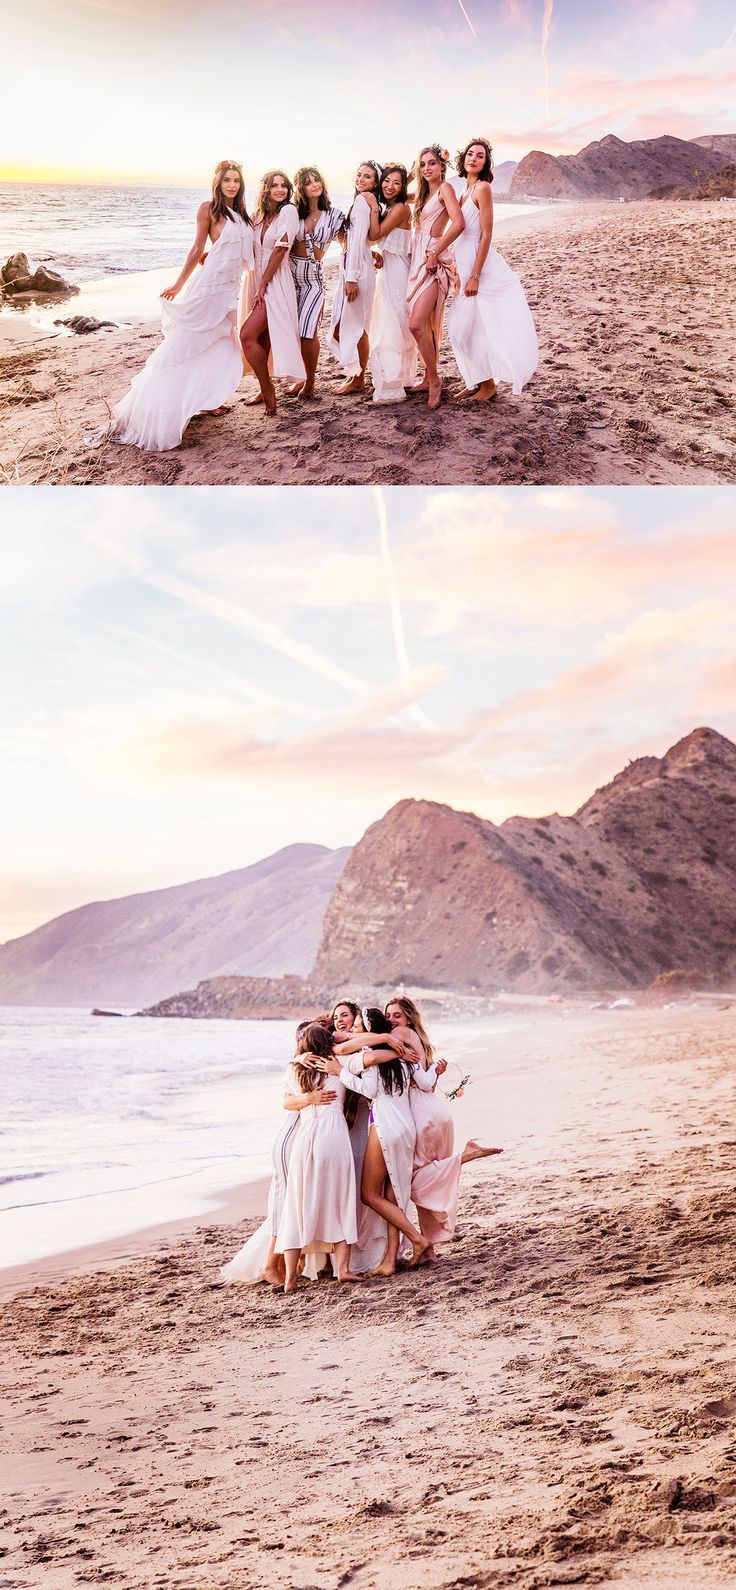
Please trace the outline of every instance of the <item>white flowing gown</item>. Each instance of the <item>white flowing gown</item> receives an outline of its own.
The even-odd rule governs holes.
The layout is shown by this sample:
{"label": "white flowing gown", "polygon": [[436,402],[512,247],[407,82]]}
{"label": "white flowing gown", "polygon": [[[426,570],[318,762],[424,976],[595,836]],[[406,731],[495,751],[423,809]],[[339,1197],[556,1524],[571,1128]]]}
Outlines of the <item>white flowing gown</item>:
{"label": "white flowing gown", "polygon": [[[253,231],[254,249],[253,268],[244,285],[239,324],[247,318],[262,278],[275,250],[279,250],[283,261],[266,288],[265,302],[270,348],[269,363],[273,376],[303,380],[307,377],[301,352],[297,295],[288,256],[299,231],[299,216],[295,206],[287,202],[274,216],[268,225],[256,224]],[[250,373],[251,366],[244,360],[244,368]]]}
{"label": "white flowing gown", "polygon": [[127,395],[113,408],[114,422],[109,435],[118,443],[133,445],[149,452],[162,452],[178,447],[187,423],[196,413],[217,408],[236,392],[243,375],[242,353],[236,327],[238,296],[243,272],[253,265],[253,230],[240,216],[226,217],[222,231],[180,296],[171,301],[161,298],[163,339],[132,383]]}
{"label": "white flowing gown", "polygon": [[[353,1244],[357,1239],[355,1171],[349,1132],[343,1111],[345,1089],[339,1079],[330,1077],[325,1085],[337,1094],[335,1100],[329,1104],[305,1106],[300,1112],[300,1124],[291,1154],[284,1205],[276,1240],[276,1253],[296,1248],[308,1252],[328,1252],[341,1240]],[[292,1072],[290,1087],[294,1094],[302,1092],[296,1074]]]}
{"label": "white flowing gown", "polygon": [[[350,213],[346,244],[342,259],[332,312],[330,349],[341,364],[348,378],[359,374],[361,369],[357,346],[361,338],[370,329],[376,284],[375,280],[376,272],[368,239],[371,216],[370,206],[363,195],[359,194],[355,199]],[[358,287],[357,297],[350,303],[345,294],[345,282],[356,282]]]}
{"label": "white flowing gown", "polygon": [[480,237],[480,215],[471,194],[466,193],[460,201],[466,228],[454,245],[455,262],[459,280],[456,295],[447,317],[447,327],[455,359],[466,387],[472,388],[487,380],[510,383],[514,394],[518,395],[537,369],[539,357],[537,334],[520,279],[494,247],[490,249],[480,275],[477,297],[466,297],[464,290],[473,269]]}
{"label": "white flowing gown", "polygon": [[374,388],[373,401],[377,403],[403,402],[406,398],[405,388],[414,385],[418,378],[418,355],[416,343],[409,330],[409,314],[407,295],[412,249],[412,231],[396,227],[378,246],[383,256],[383,268],[378,271],[371,327],[370,369]]}

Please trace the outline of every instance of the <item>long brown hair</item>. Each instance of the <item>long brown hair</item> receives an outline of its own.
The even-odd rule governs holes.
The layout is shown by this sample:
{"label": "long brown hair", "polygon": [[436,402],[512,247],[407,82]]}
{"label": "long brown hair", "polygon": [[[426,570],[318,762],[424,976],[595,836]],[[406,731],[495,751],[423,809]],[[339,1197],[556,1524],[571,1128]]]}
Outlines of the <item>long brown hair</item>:
{"label": "long brown hair", "polygon": [[309,1064],[308,1060],[299,1057],[313,1055],[322,1058],[329,1058],[332,1053],[332,1037],[321,1024],[312,1022],[303,1029],[297,1039],[297,1045],[293,1065],[293,1069],[302,1092],[307,1092],[324,1087],[325,1074]]}
{"label": "long brown hair", "polygon": [[406,1019],[406,1025],[415,1032],[423,1047],[428,1063],[431,1064],[434,1056],[434,1049],[427,1034],[419,1009],[413,1000],[406,996],[395,996],[386,1002],[385,1014],[391,1006],[397,1004],[402,1010]]}
{"label": "long brown hair", "polygon": [[[237,161],[225,160],[218,162],[213,175],[210,205],[211,218],[215,222],[229,217],[234,213],[247,222],[249,221],[245,203],[245,188],[242,168]],[[240,180],[240,186],[238,192],[232,200],[226,200],[222,192],[222,180],[229,170],[237,172]]]}
{"label": "long brown hair", "polygon": [[486,155],[485,163],[477,179],[491,183],[493,179],[493,151],[490,142],[484,137],[477,137],[469,140],[464,148],[458,152],[455,158],[455,165],[458,175],[463,176],[467,175],[465,168],[465,159],[470,148],[476,146],[484,148]]}
{"label": "long brown hair", "polygon": [[449,156],[448,150],[443,150],[438,143],[422,147],[416,159],[413,173],[417,186],[417,195],[415,200],[413,217],[415,226],[419,224],[421,213],[429,197],[429,185],[426,180],[421,174],[420,167],[421,160],[423,155],[430,152],[434,154],[440,162],[441,170],[441,182],[445,181]]}
{"label": "long brown hair", "polygon": [[280,169],[276,168],[265,173],[261,181],[256,203],[255,218],[258,221],[264,220],[268,212],[266,207],[271,185],[277,176],[282,177],[287,189],[287,196],[277,208],[274,214],[278,213],[285,204],[291,202],[294,190],[293,185],[287,174]]}
{"label": "long brown hair", "polygon": [[317,167],[300,167],[294,176],[294,199],[300,219],[306,219],[309,213],[309,199],[306,193],[307,184],[314,179],[322,184],[322,193],[317,202],[318,210],[329,211],[331,207],[331,201],[324,178]]}

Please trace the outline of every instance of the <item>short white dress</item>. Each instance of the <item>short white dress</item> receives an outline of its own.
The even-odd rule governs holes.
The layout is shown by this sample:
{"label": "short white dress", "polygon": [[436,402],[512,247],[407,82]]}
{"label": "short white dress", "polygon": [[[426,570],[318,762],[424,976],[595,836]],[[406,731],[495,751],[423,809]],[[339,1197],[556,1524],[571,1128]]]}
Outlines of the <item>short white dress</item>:
{"label": "short white dress", "polygon": [[[289,261],[289,254],[299,230],[299,216],[295,206],[288,202],[279,209],[266,227],[257,221],[253,228],[254,260],[253,268],[244,285],[239,320],[241,325],[249,314],[262,277],[276,248],[281,251],[284,262],[266,287],[265,302],[270,349],[269,363],[273,376],[304,380],[306,375],[301,352],[297,292]],[[246,371],[250,372],[251,368],[247,361],[243,360]]]}
{"label": "short white dress", "polygon": [[383,268],[378,272],[371,326],[370,370],[374,389],[373,402],[389,403],[406,401],[406,388],[415,384],[418,378],[418,355],[416,342],[409,330],[409,314],[407,296],[412,250],[412,230],[396,227],[376,247],[383,257]]}
{"label": "short white dress", "polygon": [[94,440],[102,440],[105,434],[118,443],[132,445],[153,453],[178,447],[187,424],[196,413],[217,408],[236,392],[243,375],[242,353],[235,320],[243,271],[253,269],[254,243],[252,227],[237,214],[226,217],[222,231],[182,293],[172,301],[161,298],[163,339],[132,383],[127,395],[113,407],[113,426]]}
{"label": "short white dress", "polygon": [[[331,1251],[338,1242],[355,1243],[357,1236],[355,1171],[349,1131],[343,1112],[345,1088],[340,1079],[328,1077],[324,1084],[337,1095],[330,1104],[305,1106],[300,1112],[300,1124],[291,1153],[285,1199],[276,1239],[275,1251],[281,1253],[291,1249],[317,1253]],[[294,1094],[303,1093],[296,1074],[291,1067],[289,1087]]]}
{"label": "short white dress", "polygon": [[[348,229],[333,306],[329,349],[341,364],[347,377],[358,375],[361,369],[357,346],[361,337],[370,330],[376,283],[376,272],[368,239],[371,217],[371,209],[363,194],[358,194],[348,215]],[[358,283],[357,297],[350,303],[345,296],[345,285],[348,281]]]}
{"label": "short white dress", "polygon": [[481,273],[476,297],[466,297],[464,290],[473,269],[480,237],[480,214],[471,194],[466,193],[460,201],[466,228],[454,244],[455,263],[459,279],[456,295],[447,316],[447,328],[456,362],[467,388],[472,388],[487,380],[510,383],[514,394],[519,394],[538,368],[539,354],[537,334],[520,279],[494,247],[490,249]]}

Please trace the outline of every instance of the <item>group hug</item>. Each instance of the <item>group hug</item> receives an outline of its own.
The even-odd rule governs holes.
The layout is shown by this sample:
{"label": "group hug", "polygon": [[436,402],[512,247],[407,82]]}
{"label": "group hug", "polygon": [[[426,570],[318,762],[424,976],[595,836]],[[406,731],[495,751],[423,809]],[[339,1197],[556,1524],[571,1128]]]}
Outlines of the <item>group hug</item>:
{"label": "group hug", "polygon": [[435,1055],[416,1003],[406,996],[394,997],[382,1011],[341,998],[332,1011],[297,1027],[295,1056],[287,1073],[283,1104],[287,1117],[273,1144],[273,1173],[265,1222],[220,1273],[224,1280],[251,1284],[262,1281],[293,1294],[302,1276],[313,1280],[326,1273],[341,1282],[356,1282],[369,1276],[393,1276],[400,1264],[410,1268],[435,1261],[437,1245],[452,1238],[455,1230],[460,1172],[466,1162],[502,1152],[473,1140],[456,1153],[451,1112],[437,1085],[447,1063]]}
{"label": "group hug", "polygon": [[199,207],[195,239],[177,279],[161,296],[164,337],[115,409],[106,436],[154,453],[175,448],[194,414],[221,412],[247,372],[256,376],[259,392],[252,400],[271,416],[277,411],[276,381],[286,382],[289,395],[307,400],[315,396],[325,293],[323,262],[331,242],[341,245],[341,259],[326,347],[345,373],[339,393],[346,398],[370,391],[376,404],[396,403],[422,393],[432,411],[438,409],[442,396],[439,357],[445,328],[464,385],[456,398],[464,403],[489,401],[504,381],[518,394],[538,366],[537,335],[521,282],[493,246],[492,149],[486,138],[472,139],[456,157],[457,180],[448,180],[449,153],[434,143],[422,149],[410,173],[402,163],[364,161],[357,170],[353,201],[346,215],[332,204],[321,172],[303,166],[292,181],[282,170],[269,171],[262,179],[253,216],[247,214],[243,172],[238,162],[220,161],[214,173],[211,198]]}

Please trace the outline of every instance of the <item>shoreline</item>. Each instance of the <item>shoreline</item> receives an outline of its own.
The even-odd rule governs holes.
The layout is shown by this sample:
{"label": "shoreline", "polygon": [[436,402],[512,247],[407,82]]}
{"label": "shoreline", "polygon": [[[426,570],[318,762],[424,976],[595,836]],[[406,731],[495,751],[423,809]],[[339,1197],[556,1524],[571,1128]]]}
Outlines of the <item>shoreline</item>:
{"label": "shoreline", "polygon": [[239,1222],[265,1216],[270,1179],[255,1175],[251,1180],[209,1194],[206,1207],[195,1214],[182,1214],[154,1224],[141,1226],[120,1235],[66,1249],[58,1253],[0,1268],[0,1306],[26,1290],[57,1288],[72,1278],[82,1275],[113,1271],[126,1263],[162,1253],[204,1227],[224,1225],[235,1228]]}
{"label": "shoreline", "polygon": [[546,1019],[516,1042],[528,1070],[524,1140],[509,1142],[504,1117],[507,1049],[477,1061],[464,1105],[474,1123],[489,1122],[506,1152],[463,1172],[458,1235],[435,1267],[350,1287],[303,1281],[292,1300],[265,1287],[223,1286],[217,1273],[245,1232],[208,1219],[164,1249],[17,1295],[0,1310],[6,1412],[0,1437],[0,1479],[6,1504],[3,1573],[7,1586],[106,1580],[121,1590],[241,1590],[245,1571],[252,1590],[334,1590],[339,1582],[370,1590],[441,1590],[461,1582],[496,1590],[568,1583],[725,1588],[736,1570],[733,1450],[736,1372],[733,1321],[736,1285],[724,1257],[736,1236],[732,1102],[736,1033],[727,1015],[698,1011],[673,1031],[659,1013],[631,1013],[606,1028]]}
{"label": "shoreline", "polygon": [[[17,344],[0,357],[0,480],[7,484],[234,485],[722,484],[736,479],[734,405],[728,394],[736,383],[736,330],[728,285],[736,267],[736,238],[724,205],[679,206],[655,201],[633,205],[576,206],[510,220],[499,231],[500,251],[521,277],[540,335],[541,369],[518,398],[506,389],[480,413],[451,401],[460,381],[446,337],[441,358],[446,396],[437,415],[416,397],[396,406],[373,405],[368,394],[350,399],[337,396],[343,373],[323,343],[316,401],[306,403],[281,393],[279,411],[270,423],[245,401],[256,387],[248,376],[221,417],[199,416],[190,423],[177,450],[153,455],[109,442],[97,449],[84,448],[83,437],[108,423],[109,412],[159,341],[157,322],[86,336]],[[708,291],[694,298],[689,283],[708,282]]]}

